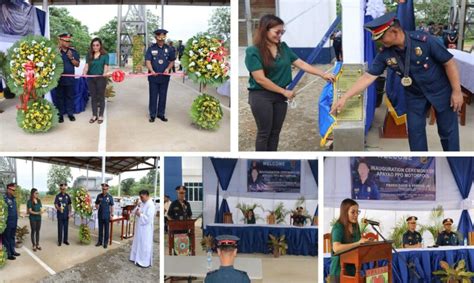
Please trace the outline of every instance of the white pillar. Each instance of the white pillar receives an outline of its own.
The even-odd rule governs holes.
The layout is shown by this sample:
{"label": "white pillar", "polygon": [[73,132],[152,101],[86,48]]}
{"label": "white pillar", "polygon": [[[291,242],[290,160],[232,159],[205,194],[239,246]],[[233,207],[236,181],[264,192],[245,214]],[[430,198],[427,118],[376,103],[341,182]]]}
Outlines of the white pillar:
{"label": "white pillar", "polygon": [[121,52],[120,47],[121,37],[121,33],[122,7],[121,5],[118,5],[117,22],[117,35],[116,54],[116,58],[117,66],[120,67],[121,61]]}
{"label": "white pillar", "polygon": [[118,197],[122,196],[121,195],[121,174],[120,172],[118,176],[119,178],[118,193]]}
{"label": "white pillar", "polygon": [[105,181],[105,172],[106,162],[106,158],[104,155],[102,158],[102,183],[106,182]]}
{"label": "white pillar", "polygon": [[32,185],[31,184],[32,188],[36,187],[34,185],[34,157],[31,157],[32,168],[31,171]]}
{"label": "white pillar", "polygon": [[159,157],[156,157],[155,162],[155,168],[154,185],[154,196],[156,199],[157,193],[157,185],[158,169],[158,163]]}
{"label": "white pillar", "polygon": [[42,7],[43,11],[46,13],[45,24],[45,37],[49,39],[50,39],[50,35],[49,18],[49,9],[48,0],[43,0]]}
{"label": "white pillar", "polygon": [[161,29],[164,29],[164,0],[161,0]]}
{"label": "white pillar", "polygon": [[365,0],[341,0],[342,10],[342,17],[343,55],[345,64],[359,64],[364,63],[364,31],[363,33],[364,18]]}

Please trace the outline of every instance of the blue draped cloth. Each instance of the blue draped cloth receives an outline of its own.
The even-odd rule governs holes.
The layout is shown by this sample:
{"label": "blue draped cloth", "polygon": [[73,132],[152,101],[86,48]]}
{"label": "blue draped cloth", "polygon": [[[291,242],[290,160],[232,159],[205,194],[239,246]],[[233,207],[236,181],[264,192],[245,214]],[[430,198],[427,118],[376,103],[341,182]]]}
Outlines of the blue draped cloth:
{"label": "blue draped cloth", "polygon": [[[393,254],[392,262],[393,282],[441,282],[431,273],[440,269],[440,263],[441,260],[448,262],[451,267],[460,260],[464,259],[466,263],[466,271],[474,271],[474,247],[444,247],[442,248],[431,248],[411,250],[404,250],[400,252],[401,257],[395,254]],[[405,260],[410,263],[414,262],[417,273],[421,276],[421,280],[416,280],[415,276],[411,274],[406,265]],[[326,279],[330,271],[330,256],[324,256],[324,276]],[[363,269],[367,269],[366,265]]]}
{"label": "blue draped cloth", "polygon": [[[367,98],[366,111],[365,132],[366,136],[373,121],[375,113],[376,105],[376,101],[377,95],[376,90],[375,83],[372,83],[367,89]],[[370,32],[364,29],[364,61],[370,66],[372,62],[376,55],[376,50],[374,41],[372,40],[372,36]],[[373,16],[367,16],[367,14],[364,18],[364,24],[373,20]]]}
{"label": "blue draped cloth", "polygon": [[[474,169],[474,157],[447,157],[447,160],[451,169],[453,176],[461,194],[463,199],[467,199],[470,193],[473,181],[473,177],[472,173]],[[464,239],[468,238],[468,234],[473,230],[472,223],[468,210],[464,209],[461,215],[458,226],[458,231],[462,233]]]}
{"label": "blue draped cloth", "polygon": [[318,228],[314,226],[309,227],[296,227],[277,225],[245,225],[223,224],[208,224],[204,232],[205,235],[210,235],[214,237],[225,234],[237,236],[241,239],[238,243],[238,252],[243,253],[262,253],[266,254],[270,253],[269,246],[268,247],[269,234],[276,236],[285,235],[288,245],[287,255],[306,255],[317,256],[318,244]]}
{"label": "blue draped cloth", "polygon": [[[226,191],[228,187],[234,171],[237,161],[237,159],[211,158],[211,161],[216,173],[220,185],[222,190]],[[227,201],[224,199],[222,202],[220,209],[219,208],[219,188],[217,188],[216,195],[216,206],[215,223],[223,223],[223,218],[224,212],[229,212]]]}
{"label": "blue draped cloth", "polygon": [[[80,78],[75,80],[74,93],[74,113],[77,114],[85,111],[88,102],[89,96],[87,83],[86,78]],[[56,89],[52,89],[54,90],[51,90],[51,95],[53,102],[54,106],[58,104],[57,98],[57,94]]]}
{"label": "blue draped cloth", "polygon": [[313,176],[317,185],[318,185],[318,160],[308,160],[308,162],[310,166]]}

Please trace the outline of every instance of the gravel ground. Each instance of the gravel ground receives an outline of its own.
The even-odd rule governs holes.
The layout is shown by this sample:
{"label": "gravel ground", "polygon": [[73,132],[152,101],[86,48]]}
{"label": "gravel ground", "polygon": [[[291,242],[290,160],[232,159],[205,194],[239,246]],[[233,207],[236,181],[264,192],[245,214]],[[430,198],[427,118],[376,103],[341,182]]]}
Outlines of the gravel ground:
{"label": "gravel ground", "polygon": [[[318,103],[320,93],[326,82],[318,77],[311,75],[305,74],[298,84],[296,89],[297,95],[296,99],[297,107],[294,109],[288,108],[287,114],[280,136],[279,151],[317,151],[324,149],[319,147],[320,139],[318,122]],[[248,103],[248,92],[247,88],[248,82],[248,77],[239,77],[239,151],[255,151],[256,125]],[[330,69],[333,65],[330,64],[326,65],[317,65],[317,67],[326,70]],[[296,75],[297,71],[293,69],[293,75]],[[309,86],[305,88],[306,84],[310,84]],[[298,91],[303,88],[301,92]]]}
{"label": "gravel ground", "polygon": [[132,242],[123,245],[102,255],[77,265],[72,268],[63,271],[51,276],[47,277],[40,281],[45,283],[70,282],[154,282],[158,282],[160,277],[159,266],[159,228],[154,232],[154,255],[153,266],[150,268],[141,268],[136,266],[128,260]]}

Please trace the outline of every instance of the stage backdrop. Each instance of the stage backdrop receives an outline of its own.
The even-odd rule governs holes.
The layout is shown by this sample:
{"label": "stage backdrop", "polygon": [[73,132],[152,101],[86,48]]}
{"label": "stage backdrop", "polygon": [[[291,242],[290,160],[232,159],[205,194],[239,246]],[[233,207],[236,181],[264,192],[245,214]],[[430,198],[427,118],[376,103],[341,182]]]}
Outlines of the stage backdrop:
{"label": "stage backdrop", "polygon": [[399,200],[436,201],[435,173],[435,158],[429,157],[366,157],[362,158],[356,157],[351,157],[351,195],[353,199],[386,200]]}
{"label": "stage backdrop", "polygon": [[[405,206],[400,207],[400,198],[397,200],[389,200],[377,201],[358,199],[359,204],[366,209],[385,210],[411,210],[428,211],[438,205],[442,205],[445,210],[456,210],[474,208],[474,202],[472,201],[473,191],[471,189],[471,200],[463,200],[460,193],[446,158],[444,157],[436,157],[432,159],[433,164],[429,165],[428,159],[422,162],[421,160],[415,161],[418,157],[409,162],[417,163],[421,167],[423,162],[426,169],[426,174],[422,174],[429,190],[431,195],[435,194],[435,199],[426,200],[429,199],[424,196],[419,200],[411,199],[409,203],[403,202]],[[331,207],[338,208],[342,200],[346,198],[351,198],[353,189],[352,185],[351,158],[347,157],[339,157],[337,158],[327,158],[325,161],[325,207]],[[363,158],[366,160],[373,160],[373,158]],[[435,172],[432,176],[432,168]]]}
{"label": "stage backdrop", "polygon": [[[235,206],[240,203],[259,204],[268,210],[274,209],[278,203],[283,202],[285,208],[289,210],[293,208],[300,197],[304,197],[306,201],[306,208],[310,216],[314,215],[316,209],[318,192],[317,185],[309,164],[307,160],[286,160],[238,159],[231,179],[227,191],[219,190],[219,206],[224,197],[227,201],[230,211],[233,215],[233,219],[234,223],[242,223],[243,216]],[[202,165],[203,171],[203,185],[204,191],[203,218],[204,226],[209,223],[214,223],[216,206],[216,191],[218,180],[210,158],[204,156]],[[267,179],[277,180],[276,176],[277,168],[285,175],[290,175],[291,185],[289,190],[276,189],[274,190],[249,191],[249,177],[252,173],[252,166],[255,164],[258,168],[258,164],[266,164],[267,173],[265,173]],[[255,213],[263,218],[269,213],[257,208]],[[282,176],[278,183],[278,188],[282,188],[281,184],[285,181]],[[256,223],[265,223],[265,219],[259,219]],[[286,222],[289,224],[289,215]],[[299,182],[295,181],[299,178]],[[270,168],[274,170],[267,170]]]}

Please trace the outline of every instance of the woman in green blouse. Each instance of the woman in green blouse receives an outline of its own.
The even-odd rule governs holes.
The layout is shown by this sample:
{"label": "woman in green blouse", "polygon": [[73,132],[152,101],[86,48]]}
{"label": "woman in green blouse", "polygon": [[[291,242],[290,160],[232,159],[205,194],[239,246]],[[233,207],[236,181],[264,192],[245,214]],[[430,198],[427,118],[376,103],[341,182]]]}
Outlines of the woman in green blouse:
{"label": "woman in green blouse", "polygon": [[90,51],[86,58],[86,63],[83,72],[84,75],[99,75],[99,77],[90,77],[87,81],[91,100],[91,104],[93,115],[89,122],[89,123],[93,123],[97,120],[100,125],[103,121],[103,117],[105,105],[105,93],[107,82],[108,71],[109,65],[109,57],[103,46],[100,38],[94,38],[91,42],[90,47]]}
{"label": "woman in green blouse", "polygon": [[40,250],[42,249],[39,245],[39,234],[41,226],[41,222],[42,206],[38,191],[36,188],[32,188],[30,194],[30,198],[27,202],[27,208],[29,216],[31,231],[31,238],[33,249],[33,251]]}
{"label": "woman in green blouse", "polygon": [[284,22],[279,18],[273,15],[265,15],[260,20],[259,27],[255,34],[253,45],[246,49],[245,64],[250,73],[249,82],[249,103],[257,125],[256,151],[276,151],[278,147],[279,137],[287,111],[287,101],[291,101],[295,96],[295,91],[285,89],[292,80],[292,65],[308,73],[319,76],[328,81],[334,81],[334,75],[323,71],[308,64],[302,60],[290,49],[286,43],[281,41],[281,38],[284,33]]}
{"label": "woman in green blouse", "polygon": [[[351,199],[344,199],[340,206],[340,214],[339,218],[334,225],[331,232],[332,244],[332,253],[330,269],[330,283],[339,282],[340,278],[341,268],[339,256],[333,254],[354,247],[362,243],[369,241],[368,239],[361,238],[360,228],[358,222],[358,216],[360,213],[358,203]],[[355,265],[346,265],[346,274],[353,276],[355,275]]]}

